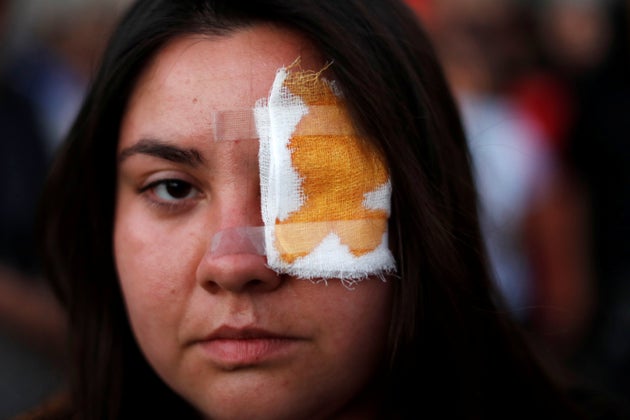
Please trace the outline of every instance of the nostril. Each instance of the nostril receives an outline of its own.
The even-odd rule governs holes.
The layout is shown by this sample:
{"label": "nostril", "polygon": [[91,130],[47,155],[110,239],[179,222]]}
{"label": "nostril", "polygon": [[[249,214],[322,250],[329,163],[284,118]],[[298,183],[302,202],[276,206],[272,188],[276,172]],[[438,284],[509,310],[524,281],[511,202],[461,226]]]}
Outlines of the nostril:
{"label": "nostril", "polygon": [[[241,292],[251,291],[250,292],[262,291],[273,288],[273,282],[263,280],[255,278],[242,283],[242,287],[237,288]],[[221,282],[213,281],[209,281],[204,283],[204,287],[209,293],[214,294],[218,293],[225,288],[226,283],[223,282],[224,286],[222,286]],[[281,276],[278,278],[281,279]]]}
{"label": "nostril", "polygon": [[250,287],[254,288],[258,288],[260,285],[264,283],[262,280],[258,279],[253,279],[248,282]]}
{"label": "nostril", "polygon": [[209,293],[214,294],[218,293],[221,289],[220,285],[213,281],[208,281],[210,282],[206,282],[203,286]]}

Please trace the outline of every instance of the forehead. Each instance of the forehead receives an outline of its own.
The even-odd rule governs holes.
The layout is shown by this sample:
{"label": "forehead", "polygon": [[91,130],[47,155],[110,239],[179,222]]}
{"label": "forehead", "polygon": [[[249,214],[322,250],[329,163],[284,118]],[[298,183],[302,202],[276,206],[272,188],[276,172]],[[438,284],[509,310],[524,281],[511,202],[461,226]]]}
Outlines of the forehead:
{"label": "forehead", "polygon": [[[196,130],[203,128],[213,112],[252,109],[258,99],[268,96],[277,68],[290,65],[299,57],[302,68],[311,69],[321,68],[323,62],[312,45],[304,37],[293,31],[268,25],[259,25],[235,31],[225,36],[188,35],[174,39],[158,53],[143,72],[132,93],[123,121],[122,141],[131,128],[141,130],[143,122],[151,120],[151,124],[160,124],[167,133],[177,126],[181,129]],[[194,133],[172,133],[186,135]],[[140,135],[152,135],[144,132]],[[159,130],[154,126],[151,130]]]}

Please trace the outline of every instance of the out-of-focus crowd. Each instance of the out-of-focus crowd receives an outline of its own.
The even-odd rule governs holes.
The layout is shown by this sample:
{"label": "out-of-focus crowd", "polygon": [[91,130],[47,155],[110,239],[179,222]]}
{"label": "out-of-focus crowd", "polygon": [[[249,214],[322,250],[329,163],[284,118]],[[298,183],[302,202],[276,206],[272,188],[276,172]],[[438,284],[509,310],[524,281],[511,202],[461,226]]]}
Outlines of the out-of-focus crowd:
{"label": "out-of-focus crowd", "polygon": [[32,407],[65,386],[66,374],[63,349],[66,338],[64,313],[43,281],[34,246],[34,215],[40,189],[54,153],[73,120],[83,99],[84,92],[113,24],[129,0],[0,0],[0,160],[0,276],[0,419],[8,419]]}
{"label": "out-of-focus crowd", "polygon": [[408,0],[433,38],[453,90],[460,105],[479,188],[482,226],[499,288],[514,316],[524,325],[541,357],[562,376],[626,399],[630,396],[630,167],[630,0]]}
{"label": "out-of-focus crowd", "polygon": [[[480,194],[480,216],[498,286],[512,315],[524,326],[542,359],[568,379],[577,379],[624,399],[630,395],[630,203],[630,142],[630,0],[406,0],[432,37],[448,78],[460,106]],[[63,312],[43,284],[33,246],[33,217],[38,194],[51,158],[73,120],[112,24],[131,0],[0,0],[0,148],[2,193],[0,199],[0,418],[9,418],[45,398],[65,385],[63,344],[66,338]]]}

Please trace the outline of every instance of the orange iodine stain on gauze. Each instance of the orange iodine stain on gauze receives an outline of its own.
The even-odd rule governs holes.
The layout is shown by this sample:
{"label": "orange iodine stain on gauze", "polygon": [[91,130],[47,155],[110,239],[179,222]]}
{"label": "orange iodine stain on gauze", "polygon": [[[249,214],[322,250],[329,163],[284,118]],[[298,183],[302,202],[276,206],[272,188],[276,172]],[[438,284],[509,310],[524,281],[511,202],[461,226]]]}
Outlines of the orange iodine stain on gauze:
{"label": "orange iodine stain on gauze", "polygon": [[[380,156],[370,144],[354,134],[351,121],[342,100],[334,93],[329,83],[319,77],[317,73],[301,71],[289,73],[283,85],[308,106],[309,112],[300,121],[290,139],[289,146],[293,166],[302,181],[301,187],[305,201],[301,208],[282,221],[276,218],[276,240],[282,259],[289,263],[310,253],[332,231],[339,237],[342,244],[347,245],[353,255],[358,256],[372,251],[378,247],[387,228],[388,213],[383,210],[368,209],[363,205],[365,194],[375,190],[388,181],[388,171]],[[291,227],[298,222],[300,228]],[[325,132],[329,134],[309,134]]]}
{"label": "orange iodine stain on gauze", "polygon": [[337,94],[334,84],[321,77],[321,72],[305,71],[289,71],[282,67],[277,73],[269,97],[258,101],[254,110],[260,142],[261,209],[265,228],[265,245],[268,264],[274,270],[304,278],[323,278],[358,279],[395,270],[395,263],[387,245],[387,225],[390,209],[391,187],[386,163],[375,147],[356,133],[341,95]]}

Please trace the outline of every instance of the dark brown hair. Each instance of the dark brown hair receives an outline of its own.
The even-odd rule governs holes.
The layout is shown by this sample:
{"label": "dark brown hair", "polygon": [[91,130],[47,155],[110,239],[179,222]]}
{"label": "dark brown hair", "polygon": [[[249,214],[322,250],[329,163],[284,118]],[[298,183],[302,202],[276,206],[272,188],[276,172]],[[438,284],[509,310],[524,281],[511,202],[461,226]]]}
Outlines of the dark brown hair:
{"label": "dark brown hair", "polygon": [[384,153],[390,165],[393,187],[391,229],[392,247],[398,265],[389,346],[389,368],[384,377],[387,387],[387,416],[416,417],[436,411],[446,418],[529,417],[542,413],[552,416],[566,414],[562,397],[533,358],[502,306],[491,282],[477,220],[477,204],[466,143],[456,107],[430,43],[412,12],[400,0],[139,0],[131,8],[115,32],[80,113],[50,175],[43,200],[41,231],[42,250],[47,273],[70,315],[72,336],[71,357],[75,365],[72,381],[73,408],[81,418],[125,418],[141,412],[144,417],[178,415],[189,409],[159,380],[142,357],[131,333],[117,279],[112,247],[117,139],[120,121],[135,80],[151,58],[169,41],[182,34],[196,33],[219,36],[262,21],[298,30],[312,40],[326,59],[334,63],[330,68],[344,93],[356,126]]}

